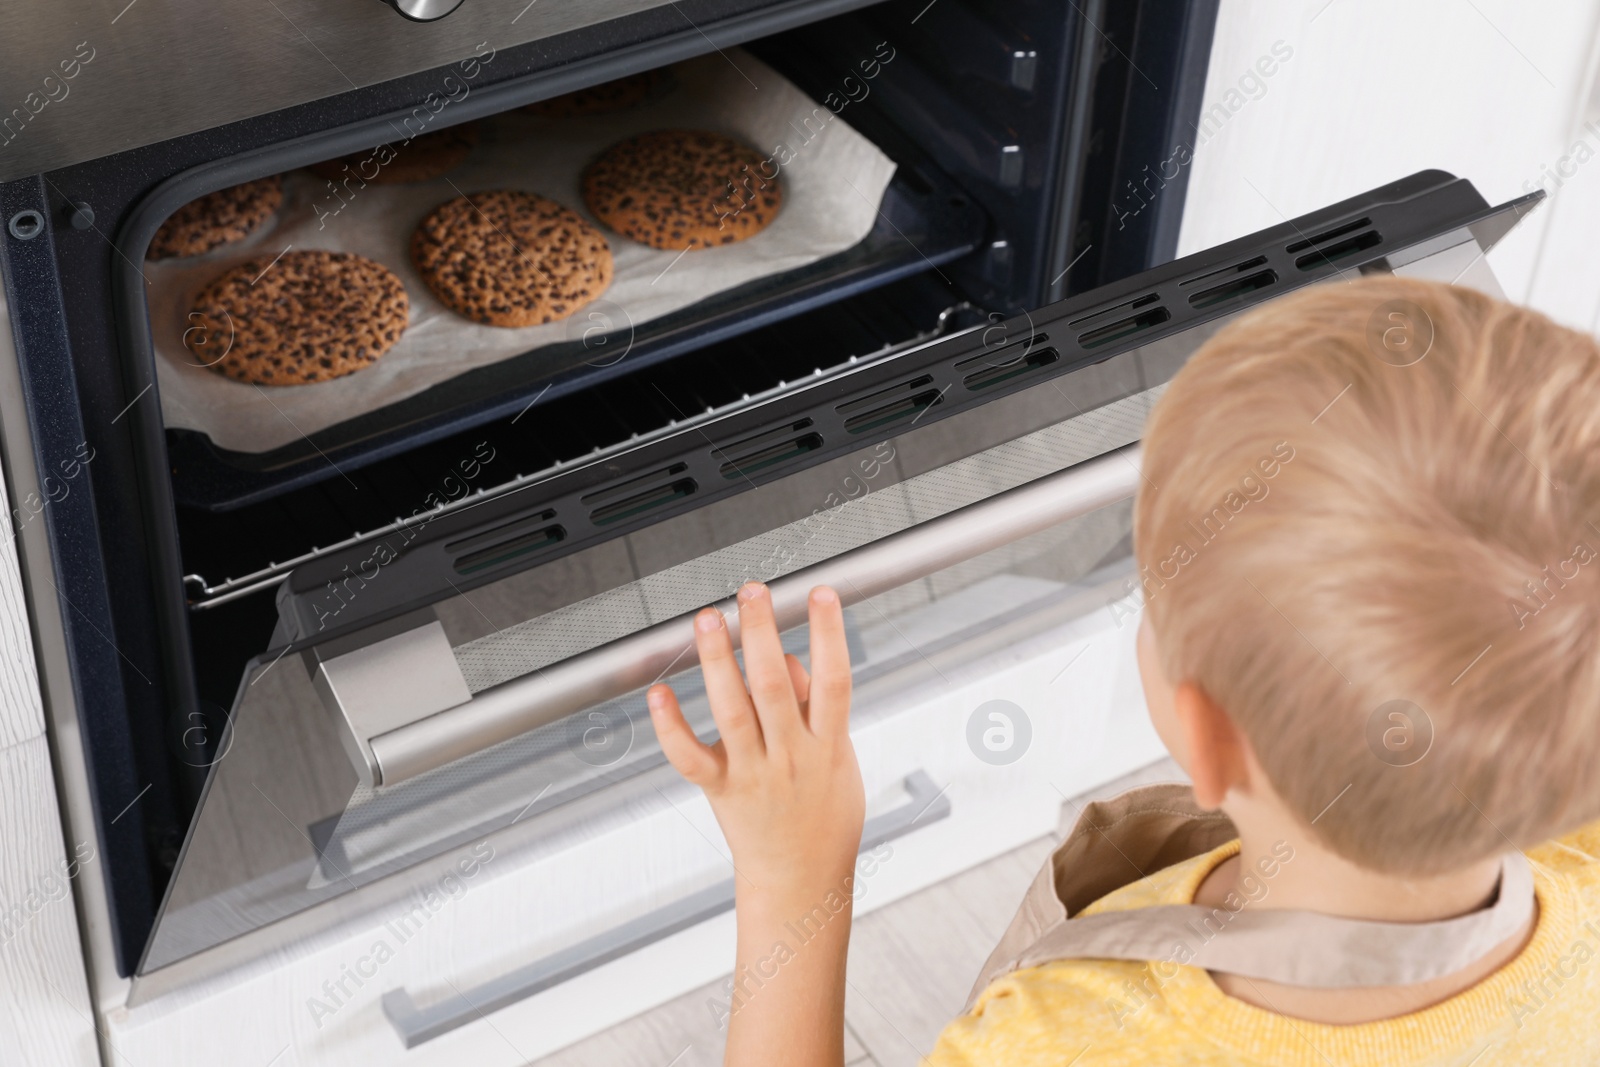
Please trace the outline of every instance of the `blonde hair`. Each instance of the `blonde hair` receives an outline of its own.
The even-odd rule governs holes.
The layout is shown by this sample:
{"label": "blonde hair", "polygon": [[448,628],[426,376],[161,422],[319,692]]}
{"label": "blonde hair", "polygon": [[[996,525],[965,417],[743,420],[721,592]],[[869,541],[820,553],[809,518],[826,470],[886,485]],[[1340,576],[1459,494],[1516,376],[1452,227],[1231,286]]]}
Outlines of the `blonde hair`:
{"label": "blonde hair", "polygon": [[1600,534],[1600,345],[1537,314],[1462,288],[1383,276],[1308,288],[1273,302],[1223,329],[1191,358],[1156,406],[1144,438],[1145,487],[1135,507],[1135,544],[1147,606],[1168,679],[1194,681],[1223,707],[1249,739],[1272,785],[1310,829],[1334,851],[1371,870],[1421,875],[1445,872],[1600,818]]}

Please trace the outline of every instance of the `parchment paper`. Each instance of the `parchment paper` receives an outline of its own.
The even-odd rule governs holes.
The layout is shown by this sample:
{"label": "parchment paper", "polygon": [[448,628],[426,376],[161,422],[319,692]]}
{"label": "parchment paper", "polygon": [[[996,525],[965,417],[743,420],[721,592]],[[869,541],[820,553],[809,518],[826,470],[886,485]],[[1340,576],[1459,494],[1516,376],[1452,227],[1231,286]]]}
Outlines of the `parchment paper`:
{"label": "parchment paper", "polygon": [[[853,246],[868,235],[895,167],[892,161],[863,137],[752,55],[736,49],[676,65],[675,86],[651,104],[611,115],[555,120],[512,111],[480,123],[480,142],[467,162],[442,178],[414,185],[366,186],[341,201],[309,171],[285,175],[285,201],[274,222],[246,241],[200,257],[145,263],[162,410],[167,426],[200,430],[225,449],[260,453],[422,391],[460,373],[546,346],[649,321],[751,280],[793,270]],[[606,146],[635,133],[664,128],[703,128],[734,135],[781,162],[784,204],[770,227],[744,242],[685,253],[655,250],[604,230],[616,263],[614,283],[600,299],[562,322],[516,329],[479,326],[446,309],[430,292],[409,263],[408,243],[415,226],[435,206],[458,195],[494,188],[518,188],[550,197],[587,216],[578,187],[582,168]],[[286,248],[354,251],[384,264],[400,276],[411,300],[410,324],[400,341],[373,366],[331,382],[274,387],[238,383],[206,367],[181,344],[194,294],[228,267],[252,256],[274,256]]]}

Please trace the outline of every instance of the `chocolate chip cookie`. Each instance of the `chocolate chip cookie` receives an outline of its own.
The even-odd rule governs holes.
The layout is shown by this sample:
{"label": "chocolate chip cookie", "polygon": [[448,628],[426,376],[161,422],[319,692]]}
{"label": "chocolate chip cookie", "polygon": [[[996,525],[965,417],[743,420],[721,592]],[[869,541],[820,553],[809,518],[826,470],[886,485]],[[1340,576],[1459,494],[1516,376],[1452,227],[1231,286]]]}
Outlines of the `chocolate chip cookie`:
{"label": "chocolate chip cookie", "polygon": [[369,367],[398,341],[408,322],[409,302],[401,280],[383,265],[349,252],[289,251],[274,261],[269,255],[250,259],[227,270],[200,291],[187,318],[183,342],[198,363],[238,381],[263,385],[292,385],[327,381]]}
{"label": "chocolate chip cookie", "polygon": [[595,218],[621,235],[659,249],[672,250],[723,245],[746,239],[766,228],[776,217],[783,201],[776,165],[755,149],[723,135],[705,131],[671,130],[645,133],[610,146],[585,169],[582,182],[584,201]]}
{"label": "chocolate chip cookie", "polygon": [[146,258],[152,260],[198,255],[220,246],[243,240],[262,225],[277,211],[283,200],[282,178],[275,175],[210,193],[181,207],[164,221],[147,249]]}
{"label": "chocolate chip cookie", "polygon": [[411,241],[411,259],[425,282],[444,304],[465,317],[484,324],[507,327],[536,325],[564,319],[605,291],[613,277],[613,257],[604,236],[577,213],[545,197],[515,190],[494,190],[457,198],[440,205],[421,222]]}

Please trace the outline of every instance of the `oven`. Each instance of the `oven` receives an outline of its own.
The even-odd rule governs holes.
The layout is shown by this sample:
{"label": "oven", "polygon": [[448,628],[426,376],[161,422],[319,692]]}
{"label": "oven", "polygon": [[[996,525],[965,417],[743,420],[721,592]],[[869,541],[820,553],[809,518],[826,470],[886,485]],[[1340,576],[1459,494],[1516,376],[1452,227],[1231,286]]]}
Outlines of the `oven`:
{"label": "oven", "polygon": [[[713,731],[696,678],[686,617],[754,577],[771,583],[794,650],[804,650],[804,590],[825,580],[844,596],[858,696],[852,725],[870,797],[857,908],[873,909],[1052,830],[1062,800],[1161,755],[1143,715],[1130,643],[1140,604],[1129,538],[1143,417],[1190,351],[1236,314],[1293,288],[1375,269],[1467,273],[1537,199],[1491,208],[1464,179],[1427,171],[1195,256],[1173,261],[1186,172],[1173,150],[1195,140],[1214,6],[831,0],[497,4],[358,1],[185,9],[143,0],[86,41],[61,13],[24,16],[12,50],[45,57],[69,91],[6,129],[0,156],[0,262],[16,355],[4,416],[7,467],[32,595],[54,602],[38,637],[57,736],[71,738],[97,854],[104,968],[132,980],[113,1022],[119,1048],[183,1040],[203,1060],[247,1034],[313,1062],[460,1055],[491,1015],[535,1056],[717,977],[730,957],[732,877],[708,808],[666,768],[643,710],[643,687],[670,679],[702,737]],[[530,116],[527,106],[636,76],[651,86],[638,112],[726,129],[761,113],[792,130],[794,226],[753,236],[732,268],[636,256],[628,297],[604,294],[523,351],[439,315],[429,320],[431,376],[317,405],[337,382],[219,392],[211,371],[175,368],[184,278],[244,253],[224,248],[177,268],[145,257],[162,221],[200,195],[282,174],[286,214],[240,246],[271,260],[296,239],[332,249],[406,236],[432,189],[401,197],[304,168],[420,134],[472,126],[480,184],[632,119]],[[227,1025],[206,1044],[183,1022],[195,1007]],[[152,68],[179,29],[198,46]],[[843,214],[856,229],[823,240]]]}

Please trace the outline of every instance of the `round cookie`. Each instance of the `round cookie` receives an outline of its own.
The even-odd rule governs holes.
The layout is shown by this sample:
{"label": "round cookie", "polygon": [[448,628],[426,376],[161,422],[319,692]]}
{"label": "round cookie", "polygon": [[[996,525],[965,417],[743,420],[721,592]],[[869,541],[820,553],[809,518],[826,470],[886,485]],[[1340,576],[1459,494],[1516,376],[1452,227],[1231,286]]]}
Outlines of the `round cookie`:
{"label": "round cookie", "polygon": [[547,118],[572,118],[607,114],[638,106],[657,94],[671,79],[666,69],[654,69],[523,106],[520,110]]}
{"label": "round cookie", "polygon": [[400,278],[381,264],[351,253],[291,250],[274,261],[264,256],[241,262],[210,282],[195,298],[183,339],[196,361],[238,381],[263,385],[291,385],[331,380],[368,367],[397,342],[408,322],[409,302]]}
{"label": "round cookie", "polygon": [[275,175],[210,193],[181,207],[164,221],[147,249],[146,258],[152,260],[198,255],[220,246],[242,240],[253,232],[277,211],[283,200],[282,177]]}
{"label": "round cookie", "polygon": [[417,136],[405,142],[382,144],[372,149],[312,164],[307,168],[320,177],[332,181],[353,179],[360,183],[381,185],[414,183],[433,179],[451,171],[465,160],[479,139],[475,124],[467,123]]}
{"label": "round cookie", "polygon": [[667,130],[641,134],[611,146],[587,166],[582,179],[583,197],[592,215],[619,234],[658,249],[670,250],[721,245],[749,238],[770,225],[780,209],[782,197],[774,166],[756,150],[728,137],[705,131]]}
{"label": "round cookie", "polygon": [[439,206],[422,221],[411,239],[411,259],[425,282],[443,303],[462,316],[484,324],[506,327],[537,325],[563,319],[605,292],[613,277],[612,254],[603,234],[576,213],[544,197],[516,190],[492,190],[454,199]]}

